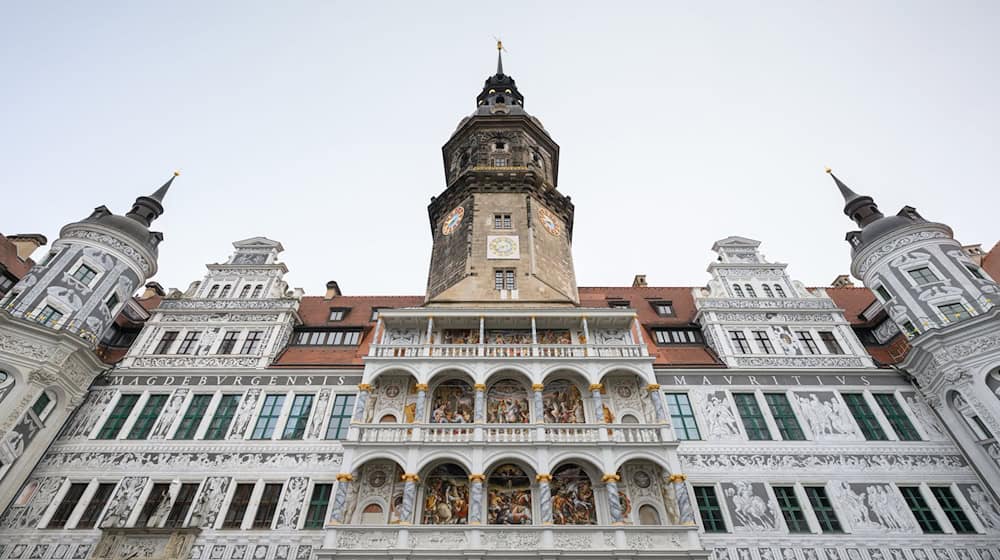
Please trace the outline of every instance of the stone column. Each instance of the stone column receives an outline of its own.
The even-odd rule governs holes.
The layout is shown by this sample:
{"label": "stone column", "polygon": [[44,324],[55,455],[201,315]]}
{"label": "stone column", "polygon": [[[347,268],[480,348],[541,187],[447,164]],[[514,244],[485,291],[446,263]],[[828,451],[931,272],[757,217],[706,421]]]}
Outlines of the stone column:
{"label": "stone column", "polygon": [[552,499],[550,489],[551,475],[547,473],[536,474],[536,480],[538,483],[539,507],[542,525],[551,525],[553,522]]}
{"label": "stone column", "polygon": [[404,525],[408,525],[412,523],[415,506],[417,490],[417,482],[420,480],[417,474],[410,473],[402,474],[402,479],[404,483],[403,499],[399,515],[399,524]]}
{"label": "stone column", "polygon": [[338,483],[331,513],[331,524],[340,524],[344,523],[347,497],[353,477],[350,473],[340,473],[335,477]]}
{"label": "stone column", "polygon": [[474,409],[474,422],[478,423],[482,423],[486,421],[485,406],[485,394],[484,394],[486,387],[484,384],[478,383],[474,385],[475,394]]}
{"label": "stone column", "polygon": [[605,423],[603,403],[601,392],[603,385],[598,383],[599,384],[591,384],[590,389],[593,402],[594,418],[594,423]]}
{"label": "stone column", "polygon": [[366,417],[367,408],[371,385],[366,383],[362,383],[357,386],[358,394],[354,414],[352,421],[357,422],[363,422]]}
{"label": "stone column", "polygon": [[475,525],[483,524],[485,520],[483,518],[484,482],[485,478],[483,474],[469,474],[470,486],[470,499],[468,524]]}
{"label": "stone column", "polygon": [[682,474],[671,474],[668,478],[668,482],[673,485],[681,525],[695,525],[694,512],[690,497],[685,483],[686,479],[686,475]]}
{"label": "stone column", "polygon": [[535,416],[535,423],[544,423],[544,417],[542,393],[544,386],[543,384],[534,384],[532,385]]}
{"label": "stone column", "polygon": [[422,423],[426,421],[425,416],[426,396],[426,392],[428,388],[427,384],[417,383],[415,387],[417,394],[414,419],[416,423]]}
{"label": "stone column", "polygon": [[656,419],[658,423],[669,423],[668,417],[666,411],[663,400],[663,396],[660,391],[661,385],[653,383],[648,385],[647,388],[654,407]]}
{"label": "stone column", "polygon": [[608,504],[611,522],[612,525],[624,525],[623,512],[621,506],[621,500],[617,484],[620,479],[619,475],[611,473],[603,474],[602,481],[605,485],[608,497]]}

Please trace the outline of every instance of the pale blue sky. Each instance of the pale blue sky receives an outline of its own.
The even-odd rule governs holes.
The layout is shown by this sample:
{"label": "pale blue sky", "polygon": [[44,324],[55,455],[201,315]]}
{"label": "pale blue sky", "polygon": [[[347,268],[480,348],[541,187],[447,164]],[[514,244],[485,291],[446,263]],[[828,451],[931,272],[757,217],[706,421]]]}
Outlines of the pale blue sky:
{"label": "pale blue sky", "polygon": [[1000,192],[996,185],[1000,87],[1000,3],[996,2],[468,2],[200,2],[5,1],[0,7],[0,192],[3,196],[2,233],[41,232],[54,241],[60,227],[103,203],[120,213],[181,168],[157,228],[164,232],[157,281],[181,289],[204,274],[204,263],[226,259],[235,240],[260,234],[283,242],[290,283],[320,295],[327,280],[336,278],[347,294],[422,294],[431,246],[425,204],[444,187],[440,148],[462,117],[472,112],[483,81],[495,69],[494,35],[501,35],[508,49],[504,67],[517,81],[529,112],[540,118],[561,147],[560,188],[577,206],[574,252],[580,285],[629,285],[634,273],[645,273],[654,285],[704,285],[713,241],[734,234],[760,239],[767,257],[789,263],[793,277],[820,286],[849,269],[849,248],[842,238],[851,225],[823,166],[830,165],[857,191],[873,195],[888,215],[906,204],[953,227],[960,242],[994,245]]}

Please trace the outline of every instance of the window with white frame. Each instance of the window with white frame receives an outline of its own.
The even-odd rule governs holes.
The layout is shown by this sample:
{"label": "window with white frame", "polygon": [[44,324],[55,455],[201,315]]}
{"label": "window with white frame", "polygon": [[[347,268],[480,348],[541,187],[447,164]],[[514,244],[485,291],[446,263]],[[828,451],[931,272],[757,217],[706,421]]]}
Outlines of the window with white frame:
{"label": "window with white frame", "polygon": [[80,263],[71,275],[74,279],[85,285],[89,286],[96,277],[98,272],[93,268],[84,263]]}

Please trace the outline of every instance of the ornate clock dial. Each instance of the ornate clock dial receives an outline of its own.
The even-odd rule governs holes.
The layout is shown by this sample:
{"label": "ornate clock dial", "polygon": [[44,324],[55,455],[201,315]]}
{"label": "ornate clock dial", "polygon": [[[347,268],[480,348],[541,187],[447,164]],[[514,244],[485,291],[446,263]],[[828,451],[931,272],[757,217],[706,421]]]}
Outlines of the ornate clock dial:
{"label": "ornate clock dial", "polygon": [[545,230],[552,235],[559,235],[561,229],[557,218],[547,209],[541,206],[538,210],[538,216]]}
{"label": "ornate clock dial", "polygon": [[445,235],[449,235],[455,231],[461,223],[464,216],[464,208],[460,206],[455,208],[447,215],[442,224],[442,233]]}

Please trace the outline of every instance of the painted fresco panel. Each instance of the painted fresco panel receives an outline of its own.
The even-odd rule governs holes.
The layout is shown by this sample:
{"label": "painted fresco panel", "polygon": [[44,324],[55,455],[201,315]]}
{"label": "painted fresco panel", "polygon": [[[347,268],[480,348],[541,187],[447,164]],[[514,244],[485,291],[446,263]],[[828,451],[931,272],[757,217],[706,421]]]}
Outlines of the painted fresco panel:
{"label": "painted fresco panel", "polygon": [[520,383],[513,380],[501,380],[490,387],[487,396],[487,423],[529,423],[530,417],[528,390]]}
{"label": "painted fresco panel", "polygon": [[490,476],[488,480],[488,523],[509,525],[532,524],[532,510],[531,481],[522,469],[514,465],[509,464],[498,467]]}

